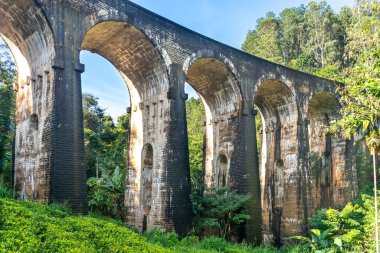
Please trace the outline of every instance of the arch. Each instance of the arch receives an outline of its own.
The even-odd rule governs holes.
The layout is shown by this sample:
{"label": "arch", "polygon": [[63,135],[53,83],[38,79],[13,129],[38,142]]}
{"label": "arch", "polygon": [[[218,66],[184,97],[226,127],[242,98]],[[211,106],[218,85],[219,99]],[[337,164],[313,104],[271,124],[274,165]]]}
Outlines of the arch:
{"label": "arch", "polygon": [[168,74],[166,66],[162,56],[150,39],[140,30],[133,26],[125,22],[113,21],[104,21],[95,25],[89,29],[82,39],[81,49],[97,53],[108,60],[124,75],[128,77],[140,96],[142,100],[150,98],[156,95],[167,91],[169,87]]}
{"label": "arch", "polygon": [[96,11],[99,13],[91,13],[83,18],[83,29],[81,29],[81,40],[83,40],[88,32],[94,27],[102,23],[113,22],[126,24],[126,26],[130,26],[140,31],[140,33],[144,35],[145,39],[149,41],[153,46],[162,59],[167,68],[172,65],[172,61],[169,54],[159,41],[159,35],[152,29],[146,28],[152,26],[155,24],[150,24],[146,26],[141,22],[137,22],[136,23],[137,19],[128,17],[123,13],[119,13],[112,10],[103,9]]}
{"label": "arch", "polygon": [[[31,70],[43,70],[45,64],[55,56],[54,43],[54,36],[50,26],[41,8],[35,5],[35,1],[31,0],[19,1],[5,0],[0,2],[0,32],[10,47],[14,55],[18,65],[25,66],[25,64],[20,65],[21,61],[18,60],[18,54],[13,49],[17,47],[18,49],[32,68]],[[12,42],[11,46],[9,42]]]}
{"label": "arch", "polygon": [[[242,93],[237,79],[235,75],[231,70],[229,66],[224,63],[227,59],[221,60],[216,57],[199,57],[203,55],[199,55],[188,61],[188,66],[185,65],[187,82],[191,85],[200,96],[204,106],[206,115],[204,153],[204,165],[205,184],[209,187],[213,184],[218,185],[218,178],[212,174],[217,170],[218,155],[224,150],[229,156],[233,149],[235,139],[232,138],[231,131],[235,131],[238,125],[236,118],[238,117],[241,109]],[[208,55],[212,55],[211,50]]]}
{"label": "arch", "polygon": [[274,243],[279,246],[282,244],[281,240],[286,234],[290,235],[290,230],[293,225],[289,220],[301,218],[292,211],[299,208],[296,203],[290,203],[284,206],[284,200],[291,196],[298,194],[299,190],[294,182],[295,178],[299,177],[298,166],[299,155],[298,150],[299,145],[298,140],[298,117],[299,112],[296,97],[292,87],[277,79],[262,80],[255,88],[254,104],[257,108],[261,116],[263,127],[260,160],[260,183],[262,191],[263,220],[264,224],[264,235],[273,238]]}
{"label": "arch", "polygon": [[149,215],[152,207],[152,193],[153,171],[153,148],[151,144],[145,144],[142,150],[142,161],[141,184],[141,201],[143,216],[144,214],[143,228],[147,226],[145,223],[146,223],[147,216]]}
{"label": "arch", "polygon": [[[0,35],[8,46],[16,62],[18,82],[14,85],[14,90],[17,91],[15,121],[17,126],[15,136],[15,150],[16,150],[14,162],[15,194],[17,198],[45,201],[49,200],[51,194],[50,181],[47,180],[49,171],[46,171],[48,164],[40,157],[48,157],[50,151],[41,148],[43,144],[49,142],[50,134],[47,138],[38,132],[38,121],[42,127],[47,118],[51,118],[49,113],[41,113],[44,112],[49,112],[48,103],[37,104],[36,91],[49,89],[45,79],[36,78],[44,75],[48,76],[50,69],[52,60],[55,56],[55,47],[54,36],[48,21],[43,11],[34,0],[17,1],[9,0],[4,0],[0,2]],[[38,113],[42,118],[36,118],[32,113]],[[47,97],[47,101],[51,98]]]}
{"label": "arch", "polygon": [[30,117],[29,122],[30,126],[29,128],[34,131],[38,131],[38,116],[36,114],[32,114]]}
{"label": "arch", "polygon": [[[169,89],[169,75],[165,61],[161,53],[150,38],[138,27],[123,21],[96,21],[86,22],[84,26],[82,37],[81,49],[99,54],[113,64],[123,77],[128,88],[131,102],[130,107],[130,128],[129,151],[128,157],[125,201],[127,209],[127,215],[131,225],[144,229],[155,220],[159,219],[157,204],[153,207],[152,198],[152,187],[161,187],[153,181],[153,172],[156,177],[161,177],[161,172],[154,169],[162,166],[165,161],[161,158],[163,152],[156,151],[155,163],[148,164],[149,154],[153,154],[152,147],[156,145],[160,149],[156,143],[165,141],[166,136],[157,132],[162,133],[165,124],[161,123],[167,115],[165,113],[170,104],[167,96]],[[154,181],[160,182],[161,178]],[[137,189],[135,185],[141,185]]]}
{"label": "arch", "polygon": [[317,93],[312,95],[308,102],[306,115],[309,120],[318,118],[320,119],[325,117],[332,118],[336,117],[336,114],[339,112],[340,106],[339,100],[332,94],[328,92],[319,92]]}
{"label": "arch", "polygon": [[277,113],[282,114],[287,110],[288,112],[297,110],[296,98],[295,94],[289,86],[285,83],[277,79],[269,79],[261,82],[257,85],[254,97],[254,103],[258,108],[263,117],[266,119],[273,117],[273,115]]}
{"label": "arch", "polygon": [[[333,94],[326,92],[319,92],[314,94],[313,94],[308,102],[306,114],[308,121],[308,127],[307,125],[310,165],[310,171],[313,178],[311,187],[313,196],[311,209],[312,211],[318,208],[328,208],[332,206],[333,199],[333,190],[332,183],[334,179],[335,167],[333,160],[333,157],[341,156],[333,147],[334,138],[329,134],[325,132],[330,123],[330,121],[338,117],[340,106],[338,99]],[[335,160],[342,160],[340,158]]]}
{"label": "arch", "polygon": [[218,114],[223,114],[229,112],[233,112],[238,110],[242,99],[242,95],[238,81],[235,75],[231,70],[229,66],[219,59],[211,57],[204,57],[202,58],[195,58],[190,62],[188,67],[185,67],[187,80],[203,99],[214,115]]}
{"label": "arch", "polygon": [[227,57],[220,53],[218,53],[212,50],[199,50],[198,52],[194,53],[186,58],[183,65],[183,69],[185,73],[188,73],[189,69],[194,63],[195,62],[203,58],[210,58],[215,59],[223,63],[235,77],[238,77],[238,72],[237,72],[235,67],[231,60],[230,61]]}
{"label": "arch", "polygon": [[147,167],[152,168],[153,166],[153,148],[151,144],[145,144],[142,151],[143,162],[142,163],[144,167]]}
{"label": "arch", "polygon": [[228,186],[228,178],[229,162],[227,157],[225,154],[221,154],[218,156],[217,163],[217,167],[216,165],[217,170],[216,172],[218,185],[223,187]]}

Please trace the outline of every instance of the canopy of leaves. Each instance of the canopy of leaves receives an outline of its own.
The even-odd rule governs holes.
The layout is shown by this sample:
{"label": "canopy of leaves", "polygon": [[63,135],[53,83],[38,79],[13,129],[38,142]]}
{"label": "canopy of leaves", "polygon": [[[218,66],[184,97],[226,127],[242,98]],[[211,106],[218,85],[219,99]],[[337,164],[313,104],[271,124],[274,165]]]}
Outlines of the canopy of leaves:
{"label": "canopy of leaves", "polygon": [[204,132],[205,111],[201,99],[190,98],[186,103],[187,123],[188,135],[189,153],[189,157],[191,176],[191,181],[193,186],[195,186],[203,181],[202,173],[203,163],[203,154]]}
{"label": "canopy of leaves", "polygon": [[10,53],[6,46],[0,42],[0,176],[1,180],[4,180],[6,184],[10,185],[12,179],[11,178],[12,158],[13,148],[14,132],[15,126],[14,122],[15,100],[15,95],[13,91],[12,85],[16,80],[16,69],[11,57]]}
{"label": "canopy of leaves", "polygon": [[87,171],[89,179],[87,183],[89,188],[89,206],[92,211],[115,218],[125,219],[124,195],[125,187],[125,179],[127,162],[129,131],[129,115],[123,115],[119,117],[116,126],[110,116],[106,115],[105,110],[100,107],[97,98],[90,94],[85,93],[83,96],[83,106],[84,126],[86,157]]}
{"label": "canopy of leaves", "polygon": [[348,138],[357,133],[367,137],[367,144],[371,149],[380,147],[379,117],[380,105],[380,3],[376,0],[358,0],[354,8],[343,7],[339,13],[335,13],[326,2],[311,2],[306,6],[302,5],[297,8],[286,9],[281,12],[278,17],[271,13],[264,18],[258,20],[255,29],[249,32],[242,48],[247,52],[263,58],[323,77],[336,80],[347,84],[338,91],[341,96],[341,102],[345,105],[342,110],[342,119],[332,123],[331,131]]}

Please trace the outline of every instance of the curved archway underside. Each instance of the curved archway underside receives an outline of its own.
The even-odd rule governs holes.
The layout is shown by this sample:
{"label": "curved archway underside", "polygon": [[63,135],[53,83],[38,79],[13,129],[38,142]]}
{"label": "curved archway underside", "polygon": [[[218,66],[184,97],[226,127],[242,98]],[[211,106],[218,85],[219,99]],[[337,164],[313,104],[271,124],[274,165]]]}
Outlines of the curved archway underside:
{"label": "curved archway underside", "polygon": [[254,103],[258,108],[263,119],[263,133],[261,149],[260,170],[260,178],[262,190],[263,219],[264,221],[264,239],[281,246],[281,238],[292,234],[297,225],[292,221],[299,219],[301,203],[294,201],[289,201],[299,190],[297,183],[300,178],[300,172],[298,166],[299,161],[298,142],[298,109],[295,96],[289,87],[279,80],[264,80],[257,88],[254,99]]}
{"label": "curved archway underside", "polygon": [[51,76],[51,61],[54,56],[54,37],[44,13],[38,8],[33,0],[2,0],[0,4],[0,35],[9,47],[15,59],[18,75],[14,90],[17,91],[15,120],[17,125],[15,135],[15,158],[14,162],[15,180],[15,194],[17,198],[26,199],[36,199],[47,201],[51,192],[50,186],[51,182],[49,173],[50,165],[49,159],[43,159],[51,156],[50,144],[51,138],[50,132],[42,127],[50,123],[51,104],[48,81]]}
{"label": "curved archway underside", "polygon": [[97,24],[89,30],[85,36],[81,46],[83,50],[88,50],[94,53],[97,53],[111,62],[115,67],[129,78],[143,99],[162,93],[168,90],[169,84],[165,63],[157,50],[150,40],[138,29],[124,22],[108,21]]}
{"label": "curved archway underside", "polygon": [[339,150],[344,150],[346,145],[345,141],[340,140],[327,133],[327,129],[330,124],[330,121],[336,119],[338,116],[340,105],[336,97],[327,92],[320,92],[313,95],[309,101],[306,114],[308,121],[308,140],[310,159],[310,188],[312,197],[310,203],[310,214],[320,208],[327,208],[334,207],[334,203],[339,203],[339,198],[337,193],[332,186],[333,183],[340,184],[345,180],[341,177],[343,173],[335,168],[344,168],[344,160]]}
{"label": "curved archway underside", "polygon": [[230,112],[234,112],[238,110],[241,99],[241,94],[239,86],[235,77],[224,63],[214,58],[201,58],[193,63],[188,70],[187,77],[187,81],[191,84],[204,100],[211,110],[214,115],[218,113],[222,114]]}
{"label": "curved archway underside", "polygon": [[335,97],[331,94],[327,92],[320,92],[312,96],[312,97],[309,102],[307,113],[307,117],[308,119],[324,117],[328,117],[330,118],[336,116],[336,115],[339,111],[340,106],[339,102],[336,97]]}
{"label": "curved archway underside", "polygon": [[293,115],[297,117],[298,116],[293,114],[297,111],[297,106],[295,101],[295,97],[289,87],[285,85],[285,84],[278,80],[266,80],[259,85],[256,92],[254,100],[254,104],[257,105],[264,118],[268,119],[269,118],[275,117],[275,115],[281,116],[288,115],[288,116]]}
{"label": "curved archway underside", "polygon": [[52,47],[54,39],[48,23],[44,15],[40,9],[36,7],[34,0],[4,0],[0,2],[0,33],[13,42],[26,58],[33,69],[43,68],[46,63],[46,61],[52,59],[54,55],[54,48]]}

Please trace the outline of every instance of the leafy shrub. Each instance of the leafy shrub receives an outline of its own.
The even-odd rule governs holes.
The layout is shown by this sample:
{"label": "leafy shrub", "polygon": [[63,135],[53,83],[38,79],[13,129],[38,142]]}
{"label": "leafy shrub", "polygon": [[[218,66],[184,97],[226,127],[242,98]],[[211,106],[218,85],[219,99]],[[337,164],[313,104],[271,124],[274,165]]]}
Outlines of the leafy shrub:
{"label": "leafy shrub", "polygon": [[340,237],[336,233],[335,234],[336,230],[331,228],[324,231],[320,231],[319,229],[312,229],[310,232],[311,235],[311,239],[307,238],[308,237],[297,236],[291,237],[305,242],[307,247],[313,252],[321,253],[324,252],[341,252],[342,250],[342,241]]}
{"label": "leafy shrub", "polygon": [[144,233],[144,235],[147,239],[149,242],[168,248],[178,246],[178,245],[180,242],[177,235],[174,232],[166,233],[165,230],[161,229],[155,229],[148,232]]}
{"label": "leafy shrub", "polygon": [[202,196],[195,196],[193,200],[196,213],[194,221],[194,228],[197,233],[200,234],[205,231],[209,234],[213,234],[213,230],[217,231],[217,235],[222,238],[227,238],[231,239],[236,231],[241,228],[250,217],[246,208],[248,203],[251,198],[249,195],[241,195],[225,187],[211,188],[209,191]]}
{"label": "leafy shrub", "polygon": [[89,206],[91,211],[99,213],[99,214],[119,219],[123,219],[125,210],[124,203],[125,179],[125,172],[121,170],[117,166],[112,175],[109,175],[105,169],[100,178],[90,178],[87,182],[89,189]]}
{"label": "leafy shrub", "polygon": [[3,186],[0,182],[0,198],[12,198],[13,194],[12,190],[7,187]]}
{"label": "leafy shrub", "polygon": [[35,252],[80,253],[84,252],[89,253],[98,252],[102,253],[119,252],[139,252],[144,253],[153,252],[157,253],[170,252],[193,253],[217,253],[221,252],[232,253],[271,253],[276,252],[291,253],[307,253],[305,249],[299,246],[279,250],[271,247],[264,247],[254,248],[245,244],[229,244],[224,238],[210,237],[202,240],[195,236],[191,236],[178,240],[176,233],[166,233],[161,228],[145,233],[143,237],[127,228],[120,220],[115,220],[94,214],[87,216],[77,216],[71,214],[66,205],[58,204],[46,205],[25,201],[18,201],[0,198],[0,252],[18,252],[27,253]]}
{"label": "leafy shrub", "polygon": [[66,252],[140,252],[172,252],[159,246],[155,246],[147,243],[145,239],[141,237],[137,234],[127,229],[119,223],[108,219],[78,216],[73,216],[66,212],[66,207],[61,205],[48,206],[30,202],[19,202],[7,199],[0,199],[0,252]]}
{"label": "leafy shrub", "polygon": [[375,252],[374,237],[375,232],[374,219],[375,214],[374,209],[374,203],[373,192],[367,189],[365,194],[363,194],[353,203],[348,203],[341,211],[334,209],[325,209],[317,211],[309,220],[310,224],[313,229],[310,229],[311,239],[302,237],[293,237],[305,241],[310,248],[314,250],[324,250],[327,252]]}

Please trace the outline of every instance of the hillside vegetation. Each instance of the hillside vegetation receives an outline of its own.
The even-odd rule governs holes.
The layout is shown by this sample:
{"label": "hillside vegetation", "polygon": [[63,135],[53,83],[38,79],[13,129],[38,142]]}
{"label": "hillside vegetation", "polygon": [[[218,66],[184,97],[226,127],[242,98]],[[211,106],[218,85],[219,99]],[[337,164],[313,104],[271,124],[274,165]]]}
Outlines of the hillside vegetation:
{"label": "hillside vegetation", "polygon": [[[372,166],[367,152],[358,153],[355,161],[360,189],[364,194],[353,203],[349,203],[341,210],[320,210],[309,220],[309,238],[301,237],[285,240],[286,244],[299,243],[304,245],[279,249],[269,248],[253,248],[244,244],[231,244],[245,239],[237,237],[236,230],[244,230],[245,221],[253,218],[246,213],[249,196],[242,196],[228,189],[213,189],[205,195],[202,174],[204,129],[203,124],[205,113],[201,99],[190,99],[186,104],[188,128],[192,193],[195,214],[194,227],[189,236],[179,241],[175,233],[165,233],[161,230],[154,230],[142,235],[127,228],[122,220],[125,216],[124,198],[126,169],[125,163],[128,158],[129,115],[122,115],[116,123],[99,104],[97,98],[90,94],[83,94],[85,150],[85,161],[88,179],[89,197],[89,207],[94,214],[87,216],[74,215],[64,206],[55,204],[47,205],[30,202],[20,202],[6,198],[0,198],[0,252],[174,252],[326,252],[374,252],[374,207],[373,193],[365,187],[371,188]],[[347,105],[341,110],[342,120],[331,123],[330,132],[350,138],[358,132],[367,139],[367,145],[374,153],[380,151],[380,4],[378,0],[358,0],[355,8],[343,8],[338,14],[324,2],[312,2],[307,5],[283,10],[278,16],[271,12],[258,20],[256,25],[248,34],[242,49],[247,52],[283,65],[320,76],[344,82],[346,87],[337,91],[341,96],[341,103]],[[12,163],[15,127],[15,98],[12,85],[16,80],[16,69],[9,53],[4,45],[0,45],[0,196],[10,196],[8,188],[12,188]]]}
{"label": "hillside vegetation", "polygon": [[[70,253],[115,252],[138,252],[145,253],[184,252],[195,253],[232,252],[236,253],[255,252],[278,252],[273,248],[252,248],[244,244],[236,245],[228,244],[224,239],[213,237],[201,240],[193,236],[187,237],[180,241],[174,233],[167,234],[160,230],[153,230],[143,236],[125,227],[123,223],[119,221],[94,215],[86,216],[74,215],[62,205],[53,204],[49,205],[25,201],[17,201],[5,198],[0,198],[0,252],[38,253],[45,252]],[[299,247],[283,250],[280,252],[305,252]]]}

